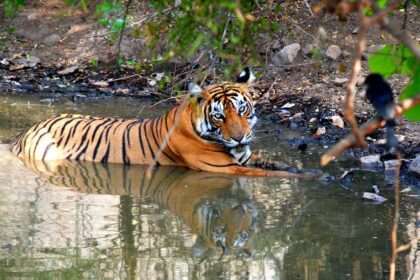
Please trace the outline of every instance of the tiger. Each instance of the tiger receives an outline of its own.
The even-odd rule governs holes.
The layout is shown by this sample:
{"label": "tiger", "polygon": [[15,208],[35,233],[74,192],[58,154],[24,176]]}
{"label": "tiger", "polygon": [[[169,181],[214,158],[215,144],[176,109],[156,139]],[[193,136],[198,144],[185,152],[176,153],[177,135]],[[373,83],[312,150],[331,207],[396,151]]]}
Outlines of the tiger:
{"label": "tiger", "polygon": [[238,77],[235,83],[223,83],[211,85],[204,89],[197,84],[191,82],[188,87],[189,102],[185,105],[181,104],[173,108],[166,114],[153,119],[127,119],[115,117],[99,117],[64,114],[49,118],[36,124],[15,138],[10,145],[10,151],[18,157],[44,161],[58,160],[62,159],[99,162],[151,165],[149,164],[180,166],[196,170],[251,176],[262,176],[312,178],[316,175],[305,172],[289,172],[289,167],[274,161],[266,160],[250,152],[250,144],[253,139],[253,128],[257,121],[253,100],[249,91],[249,87],[255,79],[253,72],[247,67]]}
{"label": "tiger", "polygon": [[195,258],[212,253],[253,255],[255,251],[254,244],[256,234],[261,231],[262,219],[258,205],[243,188],[243,181],[239,178],[227,175],[168,166],[155,167],[150,175],[147,171],[147,166],[141,165],[127,165],[107,163],[81,162],[66,160],[62,160],[58,162],[29,160],[23,159],[22,161],[26,167],[40,176],[41,181],[59,186],[64,186],[78,193],[101,194],[149,198],[163,208],[167,209],[187,225],[191,232],[197,236],[195,244],[191,248],[191,253]]}

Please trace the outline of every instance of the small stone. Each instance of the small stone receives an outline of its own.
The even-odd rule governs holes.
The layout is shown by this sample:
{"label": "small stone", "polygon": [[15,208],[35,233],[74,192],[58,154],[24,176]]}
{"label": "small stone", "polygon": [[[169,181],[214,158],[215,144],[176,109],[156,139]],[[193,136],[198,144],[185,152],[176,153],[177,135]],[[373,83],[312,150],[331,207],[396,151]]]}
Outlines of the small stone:
{"label": "small stone", "polygon": [[358,87],[361,87],[364,83],[365,81],[365,77],[359,77],[356,83],[357,88]]}
{"label": "small stone", "polygon": [[342,52],[340,48],[336,45],[330,45],[327,49],[326,53],[325,53],[327,57],[333,60],[337,60],[341,55]]}
{"label": "small stone", "polygon": [[386,45],[372,45],[368,47],[367,47],[364,53],[364,57],[369,59],[370,55],[374,54],[380,49],[384,47]]}
{"label": "small stone", "polygon": [[420,176],[420,155],[419,155],[410,163],[409,168],[409,172],[412,173],[417,174],[415,175]]}
{"label": "small stone", "polygon": [[385,172],[394,172],[396,169],[399,163],[399,161],[397,160],[387,160],[389,161],[385,161],[384,164],[385,168]]}
{"label": "small stone", "polygon": [[298,54],[301,48],[300,44],[296,43],[291,44],[285,47],[274,55],[272,59],[273,64],[278,65],[286,64],[290,64],[294,61]]}
{"label": "small stone", "polygon": [[381,161],[380,160],[380,155],[368,155],[370,156],[365,156],[360,158],[360,163],[361,161],[362,166],[367,167],[381,167],[382,165]]}
{"label": "small stone", "polygon": [[306,44],[302,49],[302,53],[307,56],[311,56],[314,48],[314,45],[312,44]]}
{"label": "small stone", "polygon": [[368,192],[364,192],[362,198],[368,200],[370,200],[374,202],[381,203],[387,200],[387,199],[377,194]]}
{"label": "small stone", "polygon": [[58,34],[52,34],[48,36],[44,39],[44,44],[47,46],[53,46],[59,42],[61,38],[60,37]]}
{"label": "small stone", "polygon": [[334,79],[333,83],[338,86],[342,86],[346,84],[348,82],[348,78],[338,78],[338,77]]}
{"label": "small stone", "polygon": [[324,27],[320,26],[317,31],[317,37],[321,40],[327,40],[328,38],[327,33]]}
{"label": "small stone", "polygon": [[62,70],[57,72],[58,75],[66,75],[72,73],[74,73],[78,68],[79,70],[79,66],[75,65],[76,66],[71,66],[66,68]]}
{"label": "small stone", "polygon": [[355,27],[352,31],[352,34],[357,34],[359,30],[359,27]]}
{"label": "small stone", "polygon": [[343,119],[339,116],[337,115],[335,115],[331,117],[333,125],[338,126],[336,127],[344,128],[344,123]]}

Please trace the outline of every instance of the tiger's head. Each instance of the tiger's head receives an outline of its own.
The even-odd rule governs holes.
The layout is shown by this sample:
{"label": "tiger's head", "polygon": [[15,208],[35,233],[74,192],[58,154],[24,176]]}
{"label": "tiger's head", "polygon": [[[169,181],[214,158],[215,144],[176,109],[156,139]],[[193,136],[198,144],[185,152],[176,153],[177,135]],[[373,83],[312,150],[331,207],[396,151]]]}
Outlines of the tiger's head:
{"label": "tiger's head", "polygon": [[189,94],[195,98],[196,102],[196,113],[193,117],[193,125],[198,135],[202,138],[207,140],[219,142],[229,149],[248,145],[252,140],[252,129],[257,120],[251,96],[248,90],[248,86],[255,80],[255,77],[248,67],[240,74],[235,83],[224,83],[210,86],[204,89],[192,82],[189,86]]}

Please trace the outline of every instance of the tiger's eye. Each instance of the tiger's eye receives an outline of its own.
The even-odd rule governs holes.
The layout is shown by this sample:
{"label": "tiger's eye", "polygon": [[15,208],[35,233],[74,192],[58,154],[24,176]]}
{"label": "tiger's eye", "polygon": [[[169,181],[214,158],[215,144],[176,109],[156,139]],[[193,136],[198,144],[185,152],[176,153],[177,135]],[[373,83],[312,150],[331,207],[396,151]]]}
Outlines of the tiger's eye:
{"label": "tiger's eye", "polygon": [[221,113],[217,113],[213,115],[214,118],[218,120],[222,120],[223,119],[223,115]]}
{"label": "tiger's eye", "polygon": [[240,107],[238,111],[240,112],[238,113],[242,113],[245,112],[246,108],[246,106],[241,106],[243,107]]}

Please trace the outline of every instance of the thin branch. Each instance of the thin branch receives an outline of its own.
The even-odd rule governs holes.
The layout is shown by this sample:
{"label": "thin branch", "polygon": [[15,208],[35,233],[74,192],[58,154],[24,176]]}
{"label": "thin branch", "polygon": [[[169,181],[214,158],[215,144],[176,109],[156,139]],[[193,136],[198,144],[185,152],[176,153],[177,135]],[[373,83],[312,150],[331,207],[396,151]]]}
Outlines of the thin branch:
{"label": "thin branch", "polygon": [[118,42],[117,47],[117,64],[120,58],[121,45],[123,34],[125,30],[127,16],[128,14],[129,8],[132,2],[132,0],[127,0],[126,7],[124,14],[123,21],[121,28]]}
{"label": "thin branch", "polygon": [[164,138],[154,158],[152,163],[148,166],[146,173],[148,177],[150,177],[152,173],[153,168],[155,167],[158,161],[158,160],[166,146],[172,134],[179,125],[180,122],[184,111],[189,101],[190,95],[191,94],[186,94],[178,110],[179,114],[175,117],[175,120],[173,126],[169,129]]}
{"label": "thin branch", "polygon": [[[323,166],[327,165],[330,161],[334,159],[347,149],[356,145],[357,142],[353,134],[351,134],[344,139],[340,140],[340,142],[335,145],[330,149],[321,157],[320,164]],[[361,126],[359,130],[363,136],[368,135],[377,129],[385,126],[385,121],[377,117],[375,117]],[[402,112],[415,106],[420,104],[420,96],[410,99],[403,100],[400,106],[397,105],[396,108],[395,115],[398,116],[402,114]]]}
{"label": "thin branch", "polygon": [[362,0],[358,2],[358,8],[360,20],[359,30],[358,35],[358,44],[356,48],[353,60],[351,75],[348,85],[347,89],[346,102],[344,108],[344,117],[348,122],[351,129],[357,141],[358,147],[365,147],[366,143],[358,129],[354,111],[354,94],[356,90],[356,85],[361,68],[361,59],[364,51],[366,47],[366,40],[367,22],[363,12],[364,1]]}

